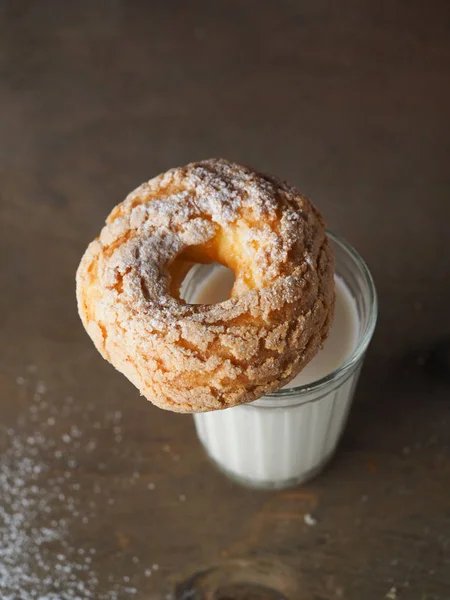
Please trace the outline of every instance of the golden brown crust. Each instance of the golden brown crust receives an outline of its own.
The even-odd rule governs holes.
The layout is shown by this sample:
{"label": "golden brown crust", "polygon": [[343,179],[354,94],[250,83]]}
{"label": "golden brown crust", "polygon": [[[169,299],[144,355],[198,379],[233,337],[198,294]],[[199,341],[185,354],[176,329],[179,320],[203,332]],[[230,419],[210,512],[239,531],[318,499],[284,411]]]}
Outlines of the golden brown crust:
{"label": "golden brown crust", "polygon": [[[77,297],[80,316],[87,331],[100,353],[137,386],[143,395],[160,407],[179,412],[194,412],[225,408],[251,401],[276,390],[294,378],[316,353],[328,334],[334,307],[334,258],[321,215],[314,206],[295,189],[285,183],[223,160],[209,160],[173,169],[140,186],[112,211],[99,237],[89,245],[77,271]],[[229,301],[214,305],[189,305],[177,297],[179,285],[192,262],[221,262],[235,271],[236,279]]]}

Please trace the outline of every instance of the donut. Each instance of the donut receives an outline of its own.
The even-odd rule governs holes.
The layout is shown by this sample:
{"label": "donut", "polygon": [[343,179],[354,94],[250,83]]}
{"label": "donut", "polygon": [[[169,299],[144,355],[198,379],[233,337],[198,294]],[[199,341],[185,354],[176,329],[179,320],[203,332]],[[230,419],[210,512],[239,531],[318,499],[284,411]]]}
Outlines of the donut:
{"label": "donut", "polygon": [[[334,256],[321,213],[294,187],[278,179],[221,159],[211,159],[170,170],[141,185],[112,210],[98,238],[89,245],[77,270],[77,298],[79,313],[85,328],[99,352],[133,383],[146,398],[161,408],[179,412],[197,412],[221,409],[248,402],[275,391],[295,377],[320,349],[329,331],[334,309]],[[179,298],[179,287],[193,264],[221,263],[235,272],[235,281],[229,300],[213,305],[191,305]]]}

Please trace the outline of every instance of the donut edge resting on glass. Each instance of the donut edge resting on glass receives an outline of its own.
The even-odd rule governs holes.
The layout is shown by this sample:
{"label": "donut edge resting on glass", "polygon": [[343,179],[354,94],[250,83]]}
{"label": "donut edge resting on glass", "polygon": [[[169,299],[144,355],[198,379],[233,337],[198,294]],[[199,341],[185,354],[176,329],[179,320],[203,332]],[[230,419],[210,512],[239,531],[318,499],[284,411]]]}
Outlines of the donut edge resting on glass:
{"label": "donut edge resting on glass", "polygon": [[[143,184],[112,210],[98,238],[89,245],[77,270],[77,297],[79,313],[85,328],[99,352],[133,383],[146,398],[161,408],[179,412],[197,412],[221,409],[252,401],[283,386],[296,376],[317,353],[328,334],[334,311],[334,256],[321,213],[297,189],[278,179],[221,159],[211,159],[172,169]],[[189,305],[178,297],[180,283],[194,263],[220,263],[234,270],[236,278],[229,300],[216,305]]]}

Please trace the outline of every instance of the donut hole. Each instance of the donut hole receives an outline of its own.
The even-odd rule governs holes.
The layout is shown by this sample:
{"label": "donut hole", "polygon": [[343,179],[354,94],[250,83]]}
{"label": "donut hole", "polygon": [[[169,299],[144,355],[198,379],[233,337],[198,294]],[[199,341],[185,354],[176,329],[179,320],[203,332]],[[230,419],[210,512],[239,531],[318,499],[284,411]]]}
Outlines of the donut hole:
{"label": "donut hole", "polygon": [[183,279],[178,291],[178,297],[182,299],[189,304],[218,304],[225,301],[230,298],[231,292],[236,278],[233,270],[220,264],[215,262],[210,264],[193,264]]}

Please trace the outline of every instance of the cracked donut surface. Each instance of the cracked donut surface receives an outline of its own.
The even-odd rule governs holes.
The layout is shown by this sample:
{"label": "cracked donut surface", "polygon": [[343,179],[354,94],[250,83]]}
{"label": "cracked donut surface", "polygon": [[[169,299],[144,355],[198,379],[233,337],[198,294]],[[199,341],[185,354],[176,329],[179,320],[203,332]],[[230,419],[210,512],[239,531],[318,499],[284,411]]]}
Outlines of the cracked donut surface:
{"label": "cracked donut surface", "polygon": [[[225,408],[252,401],[283,386],[296,376],[319,350],[329,331],[334,311],[334,257],[321,214],[297,189],[277,179],[221,159],[211,159],[170,170],[141,185],[111,212],[99,237],[88,246],[77,271],[77,301],[82,321],[99,352],[132,382],[146,398],[161,408],[179,412],[198,412]],[[236,278],[229,300],[213,305],[191,305],[178,298],[180,284],[193,264],[219,262],[234,271]]]}

